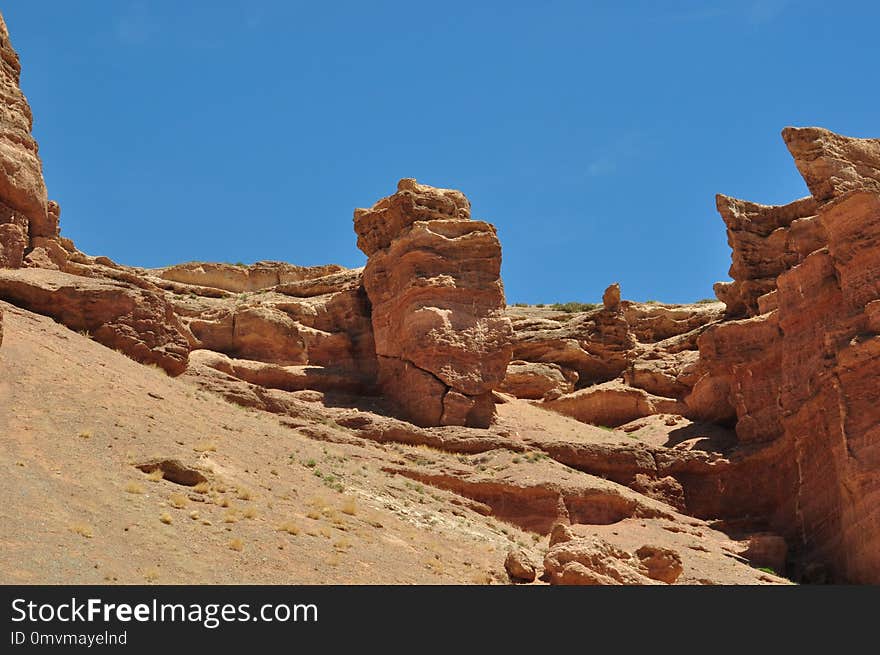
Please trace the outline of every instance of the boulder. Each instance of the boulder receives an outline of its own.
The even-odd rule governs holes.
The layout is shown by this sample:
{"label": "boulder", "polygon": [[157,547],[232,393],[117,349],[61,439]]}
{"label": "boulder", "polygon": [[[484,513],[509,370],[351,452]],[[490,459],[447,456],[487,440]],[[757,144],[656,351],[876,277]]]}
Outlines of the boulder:
{"label": "boulder", "polygon": [[519,548],[513,548],[509,550],[504,563],[505,569],[512,580],[522,582],[533,582],[536,577],[536,567],[526,552]]}
{"label": "boulder", "polygon": [[639,568],[643,570],[649,578],[670,584],[674,584],[683,571],[682,558],[677,552],[669,548],[652,545],[644,545],[634,552],[639,561]]}
{"label": "boulder", "polygon": [[548,551],[544,560],[544,574],[551,584],[570,585],[640,585],[674,584],[683,572],[682,557],[675,551],[667,547],[644,545],[632,553],[616,546],[601,538],[594,536],[579,536],[554,544]]}
{"label": "boulder", "polygon": [[522,399],[554,399],[573,391],[578,378],[577,372],[554,363],[540,363],[515,360],[508,365],[505,378],[497,389]]}
{"label": "boulder", "polygon": [[576,536],[569,525],[560,522],[554,524],[551,528],[549,538],[549,543],[550,547],[560,543],[566,542],[576,538]]}
{"label": "boulder", "polygon": [[551,584],[564,585],[647,585],[660,584],[640,569],[638,559],[630,553],[619,548],[598,537],[581,537],[558,543],[550,548],[544,558],[544,574]]}
{"label": "boulder", "polygon": [[586,423],[609,427],[616,427],[642,417],[661,413],[678,414],[683,412],[685,405],[677,400],[653,395],[641,389],[631,388],[617,381],[613,381],[588,387],[543,403],[544,407]]}

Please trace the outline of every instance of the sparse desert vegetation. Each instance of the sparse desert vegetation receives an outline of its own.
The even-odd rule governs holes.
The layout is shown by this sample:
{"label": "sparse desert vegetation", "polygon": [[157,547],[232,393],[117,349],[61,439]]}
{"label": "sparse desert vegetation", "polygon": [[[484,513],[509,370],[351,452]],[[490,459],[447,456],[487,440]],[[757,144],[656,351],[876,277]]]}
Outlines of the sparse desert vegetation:
{"label": "sparse desert vegetation", "polygon": [[357,515],[357,502],[355,498],[351,496],[344,498],[341,510],[344,514],[352,516]]}
{"label": "sparse desert vegetation", "polygon": [[80,536],[85,538],[90,539],[95,535],[91,526],[85,523],[75,523],[70,526],[70,530],[76,534]]}
{"label": "sparse desert vegetation", "polygon": [[186,496],[180,493],[172,493],[169,497],[168,502],[170,506],[176,509],[182,509],[186,507],[188,503],[188,500]]}
{"label": "sparse desert vegetation", "polygon": [[549,305],[550,309],[567,313],[575,313],[592,311],[601,305],[595,303],[573,302],[567,302],[565,303],[556,303]]}
{"label": "sparse desert vegetation", "polygon": [[285,521],[279,525],[278,530],[293,535],[298,535],[301,531],[300,527],[296,523],[292,521]]}

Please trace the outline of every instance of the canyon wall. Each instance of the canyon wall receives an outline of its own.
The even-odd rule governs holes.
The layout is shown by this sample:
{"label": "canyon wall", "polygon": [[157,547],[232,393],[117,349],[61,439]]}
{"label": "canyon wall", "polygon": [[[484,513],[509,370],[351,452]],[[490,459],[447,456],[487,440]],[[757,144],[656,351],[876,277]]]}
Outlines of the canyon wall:
{"label": "canyon wall", "polygon": [[805,559],[825,562],[836,579],[867,583],[880,580],[880,402],[880,140],[846,138],[818,128],[786,128],[782,135],[813,196],[782,207],[767,207],[719,196],[718,205],[733,249],[732,284],[717,286],[719,298],[726,302],[729,315],[749,317],[713,325],[698,340],[702,374],[687,399],[690,413],[706,420],[734,422],[738,440],[744,444],[779,442],[777,463],[792,485],[781,501],[793,500],[781,526],[798,544]]}

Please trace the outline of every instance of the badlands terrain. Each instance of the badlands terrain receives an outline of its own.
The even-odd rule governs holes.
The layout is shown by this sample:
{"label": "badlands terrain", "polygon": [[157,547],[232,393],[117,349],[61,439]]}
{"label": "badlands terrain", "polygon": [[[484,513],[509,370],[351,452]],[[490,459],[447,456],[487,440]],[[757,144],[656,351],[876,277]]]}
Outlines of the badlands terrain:
{"label": "badlands terrain", "polygon": [[466,195],[404,179],[384,199],[366,198],[354,215],[352,239],[369,259],[362,270],[261,261],[250,266],[195,262],[158,269],[136,268],[80,252],[60,231],[61,206],[48,199],[27,101],[19,89],[20,62],[0,19],[0,491],[0,583],[256,583],[701,584],[880,583],[880,140],[846,138],[820,128],[786,128],[781,135],[812,195],[783,206],[766,206],[720,195],[715,199],[732,251],[731,281],[715,285],[718,300],[689,305],[628,302],[612,284],[598,305],[506,306],[500,274],[501,246],[493,226],[472,216]]}

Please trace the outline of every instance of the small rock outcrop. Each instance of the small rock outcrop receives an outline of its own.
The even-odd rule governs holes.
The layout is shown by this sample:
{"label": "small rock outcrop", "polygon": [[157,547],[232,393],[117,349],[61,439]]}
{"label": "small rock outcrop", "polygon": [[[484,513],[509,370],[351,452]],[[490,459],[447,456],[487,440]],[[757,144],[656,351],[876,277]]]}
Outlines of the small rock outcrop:
{"label": "small rock outcrop", "polygon": [[602,307],[570,313],[542,306],[507,308],[514,328],[513,344],[515,360],[509,365],[506,378],[498,389],[519,398],[540,401],[543,407],[595,425],[618,426],[637,418],[660,413],[684,413],[683,401],[697,380],[698,338],[710,325],[725,317],[722,303],[707,303],[692,305],[666,305],[658,303],[636,303],[620,299],[620,286],[615,283],[606,289]]}
{"label": "small rock outcrop", "polygon": [[379,387],[406,418],[421,426],[458,425],[485,427],[490,424],[495,408],[490,393],[504,378],[511,356],[509,319],[503,314],[505,303],[500,275],[501,247],[494,226],[470,218],[470,204],[462,192],[425,186],[409,178],[399,182],[397,193],[378,202],[370,209],[356,209],[353,221],[360,249],[369,257],[362,279],[372,307],[372,322],[378,366]]}
{"label": "small rock outcrop", "polygon": [[518,398],[539,400],[546,399],[555,399],[573,391],[579,375],[574,371],[554,363],[528,362],[520,360],[514,360],[508,365],[506,376],[497,390],[513,395]]}
{"label": "small rock outcrop", "polygon": [[641,389],[633,388],[619,382],[613,381],[592,386],[544,403],[547,408],[566,415],[585,423],[609,427],[616,427],[645,416],[664,413],[677,414],[685,411],[685,404],[674,399],[655,396]]}
{"label": "small rock outcrop", "polygon": [[102,344],[124,353],[139,362],[157,365],[172,375],[179,375],[186,368],[189,346],[178,319],[165,299],[158,291],[126,284],[111,280],[83,278],[57,271],[36,269],[0,270],[0,298],[31,311],[51,317],[73,329],[80,331]]}
{"label": "small rock outcrop", "polygon": [[607,288],[603,294],[603,305],[606,310],[611,311],[616,311],[620,308],[621,298],[621,291],[619,283],[614,283]]}
{"label": "small rock outcrop", "polygon": [[863,190],[880,194],[880,138],[863,139],[843,136],[822,128],[814,127],[787,127],[782,132],[782,136],[815,201],[822,204],[853,190]]}
{"label": "small rock outcrop", "polygon": [[823,244],[824,238],[821,225],[816,216],[817,203],[813,197],[807,197],[782,206],[766,206],[718,194],[716,198],[716,207],[727,227],[728,243],[732,250],[732,264],[728,273],[734,282],[715,284],[716,295],[727,305],[728,317],[752,316],[762,313],[759,303],[764,296],[775,290],[777,277],[784,271],[803,260],[808,254]]}
{"label": "small rock outcrop", "polygon": [[674,550],[657,546],[643,545],[632,554],[598,537],[579,537],[557,543],[550,548],[545,557],[544,564],[545,575],[552,584],[571,585],[643,585],[672,584],[677,581],[683,570],[681,557]]}

